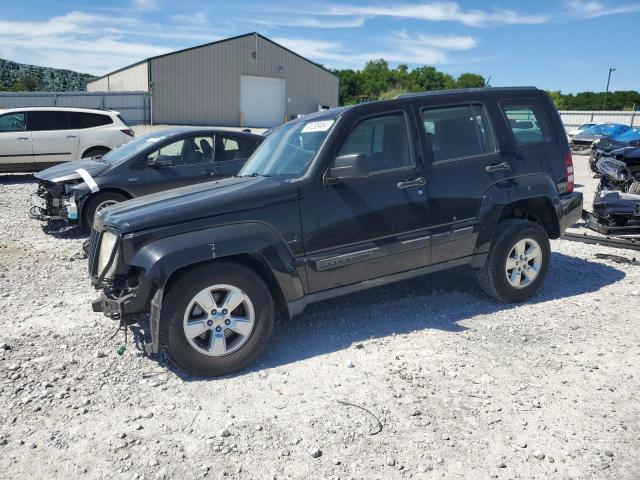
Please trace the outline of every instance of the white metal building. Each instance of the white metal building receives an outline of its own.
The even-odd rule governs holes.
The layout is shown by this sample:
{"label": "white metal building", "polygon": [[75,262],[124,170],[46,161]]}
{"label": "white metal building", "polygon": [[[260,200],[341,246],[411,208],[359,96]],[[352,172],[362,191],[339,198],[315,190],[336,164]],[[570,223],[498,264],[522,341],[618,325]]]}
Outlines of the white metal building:
{"label": "white metal building", "polygon": [[150,58],[103,76],[88,84],[87,90],[91,92],[111,91],[151,91],[151,116],[154,124],[169,124],[269,127],[280,124],[297,115],[317,111],[319,106],[334,107],[338,105],[339,82],[337,77],[322,67],[257,33],[243,35]]}

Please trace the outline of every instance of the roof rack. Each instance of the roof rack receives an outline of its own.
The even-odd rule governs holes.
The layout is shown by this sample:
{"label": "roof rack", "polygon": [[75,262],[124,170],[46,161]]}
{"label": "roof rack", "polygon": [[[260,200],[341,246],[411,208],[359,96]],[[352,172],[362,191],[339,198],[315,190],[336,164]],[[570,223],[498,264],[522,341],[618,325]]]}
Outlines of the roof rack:
{"label": "roof rack", "polygon": [[530,86],[522,86],[520,87],[486,87],[470,88],[456,89],[434,90],[430,91],[418,92],[407,93],[399,95],[394,98],[406,98],[426,95],[430,95],[446,93],[463,93],[487,91],[506,91],[529,90],[536,90],[538,87]]}

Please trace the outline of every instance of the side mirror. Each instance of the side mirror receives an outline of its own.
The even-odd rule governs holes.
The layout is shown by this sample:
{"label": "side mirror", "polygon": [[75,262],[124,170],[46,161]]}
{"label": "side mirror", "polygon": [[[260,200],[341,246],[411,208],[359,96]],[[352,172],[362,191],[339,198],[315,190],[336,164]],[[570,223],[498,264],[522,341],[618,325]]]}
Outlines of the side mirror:
{"label": "side mirror", "polygon": [[330,170],[330,178],[333,180],[340,180],[360,178],[366,177],[369,173],[366,164],[367,155],[363,154],[348,154],[335,157],[334,166]]}
{"label": "side mirror", "polygon": [[169,156],[165,155],[158,155],[157,157],[148,159],[147,165],[153,168],[159,168],[172,166],[174,162],[173,158]]}

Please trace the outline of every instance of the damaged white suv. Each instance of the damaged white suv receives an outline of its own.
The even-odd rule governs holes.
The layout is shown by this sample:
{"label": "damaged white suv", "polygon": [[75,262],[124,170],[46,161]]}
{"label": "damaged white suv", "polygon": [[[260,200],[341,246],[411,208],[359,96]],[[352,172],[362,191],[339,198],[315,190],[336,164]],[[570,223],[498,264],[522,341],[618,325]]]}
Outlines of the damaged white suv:
{"label": "damaged white suv", "polygon": [[0,173],[38,171],[63,162],[102,155],[134,138],[134,132],[116,111],[58,107],[28,107],[0,110]]}

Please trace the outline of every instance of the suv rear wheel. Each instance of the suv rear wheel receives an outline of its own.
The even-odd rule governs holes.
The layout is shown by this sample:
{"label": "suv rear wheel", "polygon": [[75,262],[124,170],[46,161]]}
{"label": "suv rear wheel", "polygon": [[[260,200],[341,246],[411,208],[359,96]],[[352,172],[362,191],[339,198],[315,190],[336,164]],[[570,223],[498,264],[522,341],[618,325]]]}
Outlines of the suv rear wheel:
{"label": "suv rear wheel", "polygon": [[487,259],[478,276],[481,288],[488,294],[500,301],[510,303],[526,301],[538,291],[547,273],[550,261],[550,246],[547,233],[539,224],[524,220],[506,220],[499,225]]}
{"label": "suv rear wheel", "polygon": [[107,148],[99,147],[95,147],[87,150],[82,156],[82,158],[90,158],[98,156],[103,156],[109,152],[110,150]]}
{"label": "suv rear wheel", "polygon": [[174,364],[191,374],[205,376],[220,376],[244,369],[262,353],[272,334],[275,316],[275,307],[269,289],[259,275],[240,264],[229,262],[217,262],[194,267],[175,281],[164,298],[161,319],[161,341],[163,350]]}

